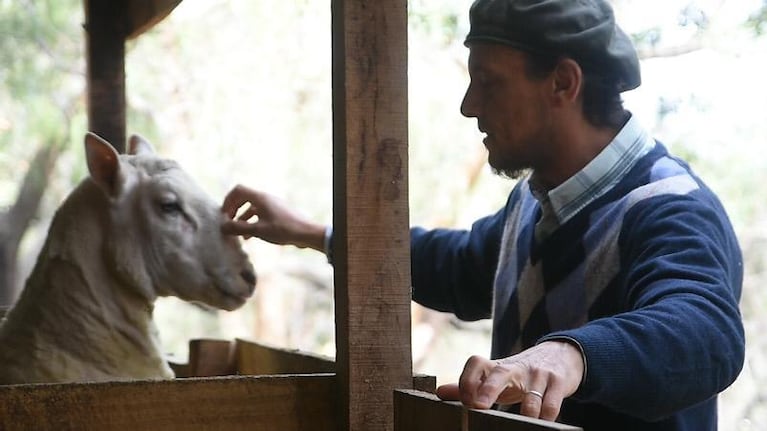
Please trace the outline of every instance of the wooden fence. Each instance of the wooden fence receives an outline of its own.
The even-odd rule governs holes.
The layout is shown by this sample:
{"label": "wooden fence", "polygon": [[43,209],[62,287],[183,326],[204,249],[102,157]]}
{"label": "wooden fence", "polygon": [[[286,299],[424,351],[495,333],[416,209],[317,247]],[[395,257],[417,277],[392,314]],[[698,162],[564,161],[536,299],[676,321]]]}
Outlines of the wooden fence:
{"label": "wooden fence", "polygon": [[457,402],[448,402],[439,400],[434,394],[415,390],[396,390],[394,394],[394,417],[395,431],[529,431],[577,431],[581,428],[498,411],[486,410],[467,409]]}
{"label": "wooden fence", "polygon": [[[244,430],[319,431],[341,429],[337,391],[340,384],[334,371],[336,364],[331,358],[295,350],[288,350],[240,339],[232,341],[222,340],[191,340],[189,363],[171,365],[180,377],[174,380],[153,381],[149,380],[120,382],[18,385],[0,386],[0,431],[61,431],[65,430],[132,431]],[[415,375],[412,380],[414,389],[394,390],[394,431],[401,431],[519,431],[576,430],[580,428],[493,411],[466,409],[458,403],[440,401],[434,394],[436,379],[432,376]]]}

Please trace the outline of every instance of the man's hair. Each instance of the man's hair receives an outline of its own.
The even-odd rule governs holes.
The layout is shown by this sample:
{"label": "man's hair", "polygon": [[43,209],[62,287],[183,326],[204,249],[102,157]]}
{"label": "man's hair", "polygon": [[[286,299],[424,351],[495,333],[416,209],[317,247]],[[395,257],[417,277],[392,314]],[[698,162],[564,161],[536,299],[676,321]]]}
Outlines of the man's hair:
{"label": "man's hair", "polygon": [[[623,103],[617,84],[605,79],[597,74],[583,70],[583,111],[586,121],[596,127],[603,127],[620,128],[625,120]],[[560,57],[529,52],[525,52],[527,58],[526,65],[526,73],[530,79],[542,79],[551,73],[563,57]]]}

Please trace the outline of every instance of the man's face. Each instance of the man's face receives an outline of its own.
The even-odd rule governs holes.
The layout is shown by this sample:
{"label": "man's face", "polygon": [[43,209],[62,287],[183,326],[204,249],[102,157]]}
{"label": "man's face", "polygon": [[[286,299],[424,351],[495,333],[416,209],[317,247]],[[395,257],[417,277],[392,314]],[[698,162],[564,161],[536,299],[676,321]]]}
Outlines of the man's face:
{"label": "man's face", "polygon": [[497,173],[516,178],[526,169],[535,169],[545,163],[546,153],[550,147],[552,128],[552,124],[547,95],[551,93],[551,81],[547,79],[536,80],[529,77],[525,70],[527,58],[523,52],[506,46],[494,44],[474,44],[470,46],[469,67],[470,82],[461,106],[461,111],[464,116],[477,118],[479,130],[487,135],[483,141],[489,153],[489,164]]}

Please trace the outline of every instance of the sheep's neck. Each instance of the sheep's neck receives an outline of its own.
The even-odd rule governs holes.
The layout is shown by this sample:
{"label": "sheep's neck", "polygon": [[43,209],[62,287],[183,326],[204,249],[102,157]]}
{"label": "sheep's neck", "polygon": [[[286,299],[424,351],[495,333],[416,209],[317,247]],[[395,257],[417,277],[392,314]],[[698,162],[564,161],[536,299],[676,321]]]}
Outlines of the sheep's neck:
{"label": "sheep's neck", "polygon": [[13,313],[18,319],[14,328],[5,328],[19,335],[15,348],[22,349],[33,348],[37,367],[45,369],[59,381],[84,380],[108,380],[126,378],[161,378],[173,376],[159,351],[157,332],[152,319],[152,299],[142,297],[131,287],[118,280],[105,269],[103,251],[104,231],[98,210],[104,203],[97,204],[89,206],[78,205],[78,214],[68,214],[65,206],[61,208],[47,241],[27,286]]}

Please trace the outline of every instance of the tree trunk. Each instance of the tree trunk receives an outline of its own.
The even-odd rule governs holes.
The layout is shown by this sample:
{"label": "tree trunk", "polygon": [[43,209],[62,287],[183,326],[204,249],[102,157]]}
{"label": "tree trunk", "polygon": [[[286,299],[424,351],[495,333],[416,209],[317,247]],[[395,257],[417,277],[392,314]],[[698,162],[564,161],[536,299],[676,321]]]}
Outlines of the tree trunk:
{"label": "tree trunk", "polygon": [[38,211],[43,194],[48,184],[49,177],[59,153],[58,147],[54,145],[49,145],[38,150],[27,172],[22,181],[16,201],[7,211],[0,213],[0,309],[10,306],[16,299],[17,264],[19,247],[23,236]]}

